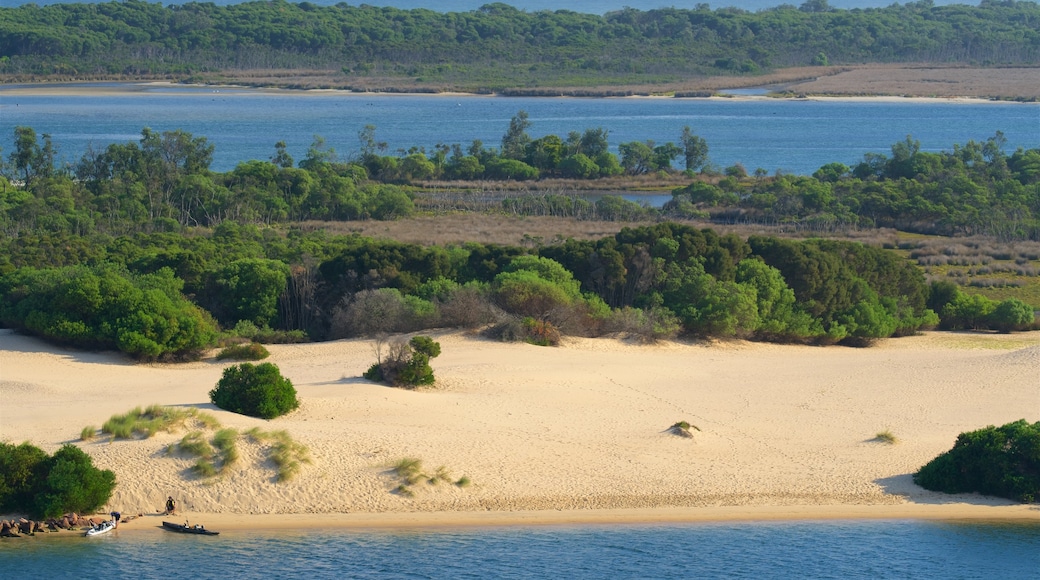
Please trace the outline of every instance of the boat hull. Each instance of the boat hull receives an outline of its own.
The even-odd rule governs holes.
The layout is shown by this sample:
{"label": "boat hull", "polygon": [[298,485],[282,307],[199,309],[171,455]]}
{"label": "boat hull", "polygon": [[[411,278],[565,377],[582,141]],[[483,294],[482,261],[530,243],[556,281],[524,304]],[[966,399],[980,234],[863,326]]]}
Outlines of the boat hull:
{"label": "boat hull", "polygon": [[200,535],[209,535],[211,536],[220,534],[219,532],[203,529],[205,528],[197,528],[172,522],[163,521],[162,525],[164,529],[175,532],[180,533]]}

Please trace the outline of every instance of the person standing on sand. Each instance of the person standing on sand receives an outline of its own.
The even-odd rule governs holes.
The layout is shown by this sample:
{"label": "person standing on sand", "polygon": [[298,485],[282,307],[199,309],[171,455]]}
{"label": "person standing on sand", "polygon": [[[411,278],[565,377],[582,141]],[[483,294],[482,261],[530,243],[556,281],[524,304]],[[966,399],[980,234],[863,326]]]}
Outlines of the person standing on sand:
{"label": "person standing on sand", "polygon": [[175,514],[175,509],[176,507],[174,499],[170,496],[169,496],[166,503],[166,509],[165,513],[171,515]]}

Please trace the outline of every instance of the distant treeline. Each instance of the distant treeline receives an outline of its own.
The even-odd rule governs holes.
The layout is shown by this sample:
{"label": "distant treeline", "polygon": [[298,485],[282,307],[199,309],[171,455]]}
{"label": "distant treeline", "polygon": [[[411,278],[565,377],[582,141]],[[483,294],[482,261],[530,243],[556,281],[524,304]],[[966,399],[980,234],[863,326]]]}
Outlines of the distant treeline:
{"label": "distant treeline", "polygon": [[[991,235],[1003,240],[1040,239],[1040,149],[1019,149],[1008,155],[1000,132],[983,142],[972,141],[941,153],[923,152],[912,136],[894,144],[889,155],[871,153],[853,167],[829,162],[809,177],[747,170],[740,164],[721,169],[710,164],[708,143],[684,126],[677,143],[632,142],[618,144],[619,156],[610,151],[608,132],[600,128],[530,139],[526,114],[522,110],[511,121],[498,148],[476,141],[466,148],[458,144],[439,146],[429,153],[420,147],[386,156],[372,125],[359,132],[360,150],[344,159],[317,138],[298,165],[279,141],[269,161],[247,160],[225,174],[209,170],[213,147],[206,139],[181,131],[158,133],[145,128],[139,141],[88,150],[74,166],[56,166],[56,146],[48,135],[38,136],[31,127],[15,127],[15,149],[0,164],[0,231],[12,237],[24,232],[124,234],[217,225],[225,221],[271,224],[316,220],[380,220],[407,217],[422,209],[474,210],[606,220],[710,219],[719,223],[787,224],[820,231],[881,227],[941,235]],[[637,179],[647,174],[680,175],[672,163],[683,165],[690,184],[673,190],[673,199],[658,210],[611,195],[588,200],[579,193],[482,194],[488,184],[552,178],[554,184],[591,183],[600,178]]]}
{"label": "distant treeline", "polygon": [[470,12],[454,13],[349,5],[322,6],[278,0],[219,6],[209,3],[169,5],[130,0],[97,4],[26,5],[0,9],[0,72],[18,74],[99,75],[103,74],[160,75],[232,69],[313,68],[341,70],[352,75],[388,75],[486,89],[523,86],[531,80],[606,84],[623,79],[673,79],[701,74],[745,74],[778,67],[875,62],[936,62],[984,65],[1040,62],[1040,6],[1033,2],[983,0],[978,6],[958,5],[936,6],[927,0],[874,9],[833,10],[825,0],[808,0],[798,7],[787,5],[753,13],[734,8],[710,9],[706,3],[692,10],[670,8],[642,11],[627,8],[600,16],[563,10],[526,12],[495,2]]}

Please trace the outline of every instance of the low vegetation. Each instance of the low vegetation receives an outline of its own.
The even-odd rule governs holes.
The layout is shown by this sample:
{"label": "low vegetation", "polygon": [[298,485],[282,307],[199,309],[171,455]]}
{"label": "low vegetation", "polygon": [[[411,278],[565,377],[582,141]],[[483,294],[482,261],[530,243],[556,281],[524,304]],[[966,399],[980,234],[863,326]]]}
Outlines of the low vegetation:
{"label": "low vegetation", "polygon": [[94,466],[90,457],[76,446],[69,444],[64,445],[51,456],[27,442],[17,445],[0,442],[0,513],[17,513],[42,517],[56,517],[68,512],[91,513],[107,503],[116,485],[115,473],[110,470],[101,470]]}
{"label": "low vegetation", "polygon": [[216,360],[231,360],[252,361],[261,360],[270,356],[269,351],[261,344],[255,342],[251,342],[246,344],[231,345],[221,350],[216,356]]}
{"label": "low vegetation", "polygon": [[265,419],[272,419],[296,409],[299,405],[297,393],[290,380],[282,376],[277,366],[271,363],[263,363],[256,365],[249,363],[242,363],[225,369],[222,377],[214,389],[210,390],[210,399],[212,403],[224,410]]}
{"label": "low vegetation", "polygon": [[947,493],[977,493],[1031,503],[1040,502],[1040,422],[1031,424],[1023,419],[999,427],[991,426],[975,431],[961,433],[950,450],[941,454],[921,468],[913,477],[915,483],[926,489]]}
{"label": "low vegetation", "polygon": [[885,429],[878,432],[875,437],[877,441],[889,444],[894,444],[898,442],[897,437],[889,429]]}
{"label": "low vegetation", "polygon": [[[142,410],[139,406],[125,414],[113,416],[102,425],[101,433],[110,435],[114,439],[120,438],[127,439],[136,437],[149,438],[160,432],[171,432],[191,424],[200,425],[207,428],[219,428],[219,422],[214,416],[192,407],[173,407],[157,405],[152,405]],[[94,429],[91,427],[82,429],[81,439],[87,439],[88,430]]]}
{"label": "low vegetation", "polygon": [[399,340],[391,342],[385,356],[378,352],[379,361],[371,366],[364,374],[364,378],[372,381],[385,383],[396,387],[415,388],[419,386],[433,384],[435,380],[430,360],[440,355],[440,344],[427,336],[416,336],[407,341]]}
{"label": "low vegetation", "polygon": [[692,431],[700,431],[700,428],[684,420],[674,423],[668,430],[668,432],[685,438],[692,438],[693,435]]}
{"label": "low vegetation", "polygon": [[399,480],[399,484],[394,488],[393,492],[406,497],[414,497],[414,486],[422,484],[423,485],[435,486],[441,483],[448,483],[460,487],[466,487],[472,484],[471,480],[466,475],[454,480],[446,467],[442,466],[437,467],[432,474],[424,471],[421,460],[414,458],[402,458],[391,466],[391,473]]}
{"label": "low vegetation", "polygon": [[288,481],[297,475],[304,464],[311,462],[308,448],[304,445],[293,440],[291,436],[285,430],[271,431],[263,431],[258,428],[253,428],[245,432],[246,436],[258,443],[271,445],[267,457],[274,463],[277,472],[276,479],[281,482]]}

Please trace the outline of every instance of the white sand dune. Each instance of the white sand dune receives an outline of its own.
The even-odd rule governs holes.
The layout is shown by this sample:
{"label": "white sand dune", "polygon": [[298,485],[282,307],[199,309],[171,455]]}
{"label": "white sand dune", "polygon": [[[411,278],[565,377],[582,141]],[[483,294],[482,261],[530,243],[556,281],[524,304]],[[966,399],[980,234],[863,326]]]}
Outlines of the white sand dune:
{"label": "white sand dune", "polygon": [[[553,521],[651,521],[818,517],[931,517],[1040,518],[1038,509],[991,498],[934,494],[913,486],[909,475],[952,444],[960,432],[1021,419],[1040,420],[1040,336],[932,333],[889,341],[868,349],[785,346],[740,342],[640,345],[609,339],[568,339],[560,349],[494,342],[456,333],[438,333],[443,355],[433,360],[437,386],[417,391],[386,388],[359,378],[377,356],[371,340],[269,346],[271,359],[296,386],[302,407],[286,417],[265,421],[225,412],[210,405],[208,395],[229,363],[135,364],[120,355],[70,351],[6,331],[0,331],[0,439],[11,443],[30,442],[50,452],[71,441],[85,450],[99,467],[115,470],[119,483],[109,507],[127,513],[155,514],[169,494],[180,500],[182,514],[205,515],[210,526],[345,525],[427,525]],[[185,433],[161,434],[146,440],[78,442],[83,426],[100,426],[109,416],[152,404],[200,407],[235,429],[283,430],[309,447],[313,459],[294,480],[280,484],[261,447],[242,443],[242,459],[219,478],[201,479],[190,473],[191,460],[165,451]],[[442,466],[453,481],[465,475],[473,484],[462,488],[447,482],[413,485],[411,497],[393,491],[399,483],[387,467],[405,457],[421,459],[427,474]],[[691,440],[673,435],[667,429],[681,419],[699,427]],[[900,439],[893,445],[878,441],[875,434],[887,429]]]}

